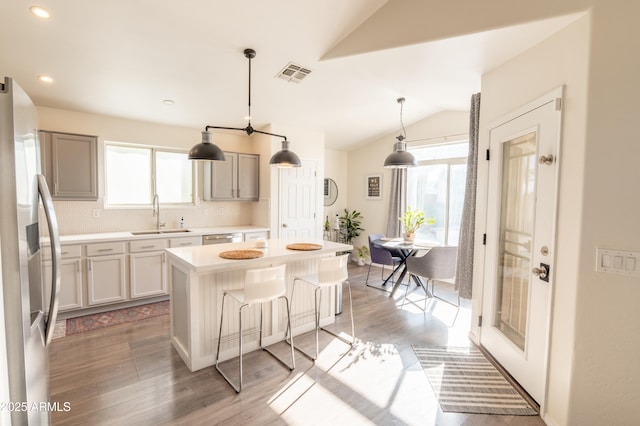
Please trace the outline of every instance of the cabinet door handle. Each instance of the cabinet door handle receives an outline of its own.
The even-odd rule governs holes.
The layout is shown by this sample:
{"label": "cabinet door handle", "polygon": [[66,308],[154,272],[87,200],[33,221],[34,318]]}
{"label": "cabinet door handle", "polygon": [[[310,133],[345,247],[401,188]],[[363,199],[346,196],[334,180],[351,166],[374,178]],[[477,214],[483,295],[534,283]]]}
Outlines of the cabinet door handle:
{"label": "cabinet door handle", "polygon": [[81,260],[78,260],[74,263],[76,263],[76,272],[80,272],[80,270]]}
{"label": "cabinet door handle", "polygon": [[103,249],[98,249],[99,252],[107,252],[115,250],[112,248],[105,248]]}
{"label": "cabinet door handle", "polygon": [[69,253],[70,252],[61,252],[61,255],[65,255]]}
{"label": "cabinet door handle", "polygon": [[166,263],[165,253],[163,253],[162,256],[162,263]]}
{"label": "cabinet door handle", "polygon": [[182,246],[189,246],[193,244],[189,242],[185,242],[180,244]]}
{"label": "cabinet door handle", "polygon": [[89,258],[88,260],[88,270],[91,271],[92,269],[92,262]]}
{"label": "cabinet door handle", "polygon": [[155,246],[153,245],[146,245],[141,247],[141,248],[145,249],[152,248]]}

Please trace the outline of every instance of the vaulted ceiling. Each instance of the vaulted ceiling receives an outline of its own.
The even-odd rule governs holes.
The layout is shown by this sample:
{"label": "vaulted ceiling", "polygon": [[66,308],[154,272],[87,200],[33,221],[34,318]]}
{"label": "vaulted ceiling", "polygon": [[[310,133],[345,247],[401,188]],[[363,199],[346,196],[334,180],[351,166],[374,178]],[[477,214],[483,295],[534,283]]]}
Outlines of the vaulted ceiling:
{"label": "vaulted ceiling", "polygon": [[[347,149],[399,129],[398,97],[405,97],[404,120],[407,125],[443,110],[467,110],[471,94],[480,91],[481,75],[535,44],[575,19],[571,10],[560,10],[557,17],[513,12],[508,19],[500,14],[490,14],[486,19],[472,20],[466,15],[479,13],[472,10],[452,16],[434,0],[325,0],[272,1],[252,0],[192,0],[185,2],[166,0],[112,0],[100,2],[69,0],[62,2],[45,1],[38,3],[51,13],[49,20],[31,15],[28,2],[7,1],[0,16],[0,74],[17,79],[38,105],[201,129],[207,124],[238,127],[246,125],[248,86],[248,61],[241,52],[248,47],[258,51],[252,62],[252,125],[257,128],[269,123],[324,131],[328,148]],[[275,77],[289,61],[309,69],[312,73],[298,84]],[[37,75],[50,75],[54,81],[46,84],[38,80]],[[477,6],[485,2],[466,2]],[[172,106],[162,103],[172,99]]]}

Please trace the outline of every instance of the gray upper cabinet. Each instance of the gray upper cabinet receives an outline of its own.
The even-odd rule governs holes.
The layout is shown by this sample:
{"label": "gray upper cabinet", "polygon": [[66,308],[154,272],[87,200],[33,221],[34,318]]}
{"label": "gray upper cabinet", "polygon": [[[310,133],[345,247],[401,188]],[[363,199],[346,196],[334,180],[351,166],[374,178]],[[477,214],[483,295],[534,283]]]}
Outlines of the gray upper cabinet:
{"label": "gray upper cabinet", "polygon": [[208,161],[204,163],[204,199],[209,201],[214,200],[230,200],[257,201],[259,198],[259,155],[230,152],[224,152],[225,158],[225,162],[217,161]]}
{"label": "gray upper cabinet", "polygon": [[64,200],[98,200],[97,164],[97,137],[93,136],[44,131],[40,131],[40,135],[42,168],[51,192],[53,199]]}

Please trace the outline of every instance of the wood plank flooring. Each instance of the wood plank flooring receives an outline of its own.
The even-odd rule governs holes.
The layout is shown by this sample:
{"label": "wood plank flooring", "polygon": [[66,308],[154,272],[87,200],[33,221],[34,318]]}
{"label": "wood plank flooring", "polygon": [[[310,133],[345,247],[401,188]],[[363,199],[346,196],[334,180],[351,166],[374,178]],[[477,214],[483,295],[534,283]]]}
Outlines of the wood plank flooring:
{"label": "wood plank flooring", "polygon": [[[426,314],[409,304],[402,305],[404,289],[398,292],[395,300],[388,297],[384,292],[365,286],[367,267],[350,266],[357,342],[353,349],[345,354],[347,346],[323,332],[320,343],[322,352],[315,364],[296,351],[296,368],[291,372],[261,350],[245,355],[244,391],[238,395],[212,367],[191,373],[171,346],[169,339],[169,315],[65,337],[54,341],[50,348],[51,392],[53,401],[70,403],[71,411],[52,413],[53,425],[285,425],[391,425],[544,425],[538,416],[498,416],[443,413],[411,347],[412,344],[468,346],[469,309],[461,309],[454,326],[455,308],[441,301],[430,300]],[[344,308],[333,329],[350,332],[349,304],[345,286]],[[296,338],[296,344],[311,350],[313,346],[313,332]],[[271,348],[284,357],[289,353],[287,344],[279,343]],[[232,360],[222,365],[236,378],[237,364]],[[380,269],[373,267],[370,282],[380,283]],[[447,288],[437,289],[439,294],[447,295]]]}

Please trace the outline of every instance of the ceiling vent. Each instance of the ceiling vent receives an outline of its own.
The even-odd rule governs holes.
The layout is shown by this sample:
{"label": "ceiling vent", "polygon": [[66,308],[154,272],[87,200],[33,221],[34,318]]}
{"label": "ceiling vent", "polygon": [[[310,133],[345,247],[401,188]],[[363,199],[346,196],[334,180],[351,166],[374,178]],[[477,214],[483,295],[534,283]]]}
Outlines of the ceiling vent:
{"label": "ceiling vent", "polygon": [[289,82],[299,83],[311,73],[311,70],[300,65],[291,62],[281,70],[275,77],[285,80]]}

